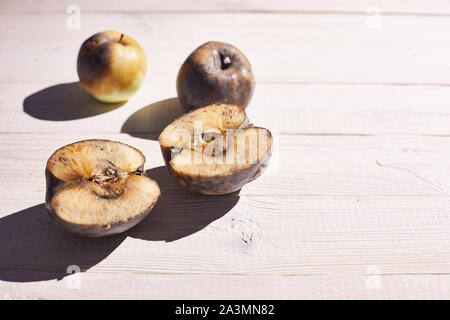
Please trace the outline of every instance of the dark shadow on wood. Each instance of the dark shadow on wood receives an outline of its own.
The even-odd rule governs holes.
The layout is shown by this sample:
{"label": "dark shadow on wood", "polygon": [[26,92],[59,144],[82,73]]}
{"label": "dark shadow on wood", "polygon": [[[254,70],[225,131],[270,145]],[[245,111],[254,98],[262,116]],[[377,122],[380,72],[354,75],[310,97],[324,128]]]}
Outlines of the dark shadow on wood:
{"label": "dark shadow on wood", "polygon": [[97,100],[85,92],[78,81],[71,83],[67,83],[54,85],[41,90],[26,97],[23,102],[23,111],[33,117],[44,120],[57,121],[74,120],[99,115],[113,110],[124,104],[124,102],[111,104],[107,103],[103,103]]}
{"label": "dark shadow on wood", "polygon": [[126,133],[132,136],[147,139],[156,140],[163,129],[175,119],[185,113],[185,111],[178,101],[178,98],[171,98],[156,102],[142,108],[134,113],[126,120],[121,129],[121,133]]}
{"label": "dark shadow on wood", "polygon": [[129,232],[131,237],[147,240],[171,242],[185,237],[195,233],[201,230],[214,221],[222,217],[234,207],[239,200],[239,191],[231,194],[219,196],[209,196],[197,194],[189,191],[178,184],[170,175],[166,167],[161,166],[146,171],[147,175],[157,181],[161,190],[161,196],[157,203],[146,219]]}
{"label": "dark shadow on wood", "polygon": [[60,229],[53,224],[43,203],[0,218],[0,280],[18,282],[42,281],[55,279],[59,280],[70,274],[67,267],[75,265],[79,267],[81,272],[87,271],[110,255],[123,241],[127,236],[150,241],[164,241],[169,242],[177,240],[198,232],[214,221],[222,217],[234,207],[239,200],[239,192],[221,196],[207,196],[194,193],[187,190],[176,183],[164,166],[147,170],[147,175],[156,180],[161,188],[161,196],[154,208],[144,220],[134,228],[122,234],[106,238],[82,238]]}
{"label": "dark shadow on wood", "polygon": [[51,221],[44,204],[40,204],[9,215],[0,219],[0,280],[7,281],[23,282],[61,279],[68,275],[67,271],[69,266],[74,265],[78,266],[81,272],[86,271],[103,260],[125,239],[125,235],[119,235],[108,238],[92,239],[78,237],[57,228]]}

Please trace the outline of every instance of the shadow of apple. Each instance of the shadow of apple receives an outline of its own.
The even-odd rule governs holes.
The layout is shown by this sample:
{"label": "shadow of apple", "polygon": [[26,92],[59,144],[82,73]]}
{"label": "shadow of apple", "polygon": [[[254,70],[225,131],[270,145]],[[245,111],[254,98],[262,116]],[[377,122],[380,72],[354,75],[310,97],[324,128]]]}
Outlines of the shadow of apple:
{"label": "shadow of apple", "polygon": [[126,102],[107,104],[109,103],[103,103],[97,100],[84,91],[79,82],[59,84],[48,87],[30,95],[23,100],[23,111],[33,117],[44,120],[57,121],[73,120],[90,117],[109,112],[123,105]]}
{"label": "shadow of apple", "polygon": [[234,207],[239,200],[239,191],[230,194],[217,196],[207,196],[195,193],[188,190],[177,183],[170,175],[166,167],[162,166],[145,171],[147,175],[158,182],[161,192],[160,198],[155,206],[147,218],[129,232],[132,237],[146,240],[171,242],[191,235],[201,230],[214,221],[222,217]]}
{"label": "shadow of apple", "polygon": [[122,133],[126,133],[132,136],[146,139],[157,140],[158,137],[162,130],[174,120],[186,112],[185,111],[178,101],[178,98],[170,98],[150,104],[137,111],[128,118],[122,126],[121,131]]}
{"label": "shadow of apple", "polygon": [[157,181],[161,190],[161,197],[151,212],[142,222],[132,229],[124,233],[106,238],[82,238],[59,229],[52,223],[43,203],[0,218],[0,281],[25,282],[61,279],[70,274],[69,266],[76,266],[83,272],[88,270],[110,255],[128,236],[139,239],[150,241],[162,241],[171,242],[191,235],[201,230],[214,221],[222,217],[234,207],[239,200],[238,191],[232,194],[220,196],[206,196],[190,192],[176,183],[163,165],[146,171],[148,175]]}
{"label": "shadow of apple", "polygon": [[67,268],[72,265],[78,266],[81,271],[85,271],[105,258],[125,239],[124,235],[98,239],[80,238],[74,235],[64,232],[53,225],[48,215],[44,204],[40,204],[3,217],[0,221],[0,268],[0,280],[22,282],[60,279],[68,275]]}

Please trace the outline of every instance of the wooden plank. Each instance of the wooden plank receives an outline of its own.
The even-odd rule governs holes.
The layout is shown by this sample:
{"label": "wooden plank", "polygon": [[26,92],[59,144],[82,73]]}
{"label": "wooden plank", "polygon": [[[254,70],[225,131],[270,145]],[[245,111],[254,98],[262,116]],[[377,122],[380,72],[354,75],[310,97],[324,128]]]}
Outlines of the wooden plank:
{"label": "wooden plank", "polygon": [[76,282],[68,277],[62,281],[49,281],[37,283],[22,283],[0,282],[0,298],[9,299],[206,299],[272,299],[449,299],[450,275],[371,276],[351,276],[347,275],[335,276],[327,275],[305,276],[229,275],[150,275],[127,273],[116,274],[87,272],[81,275],[80,289],[76,286]]}
{"label": "wooden plank", "polygon": [[[442,0],[423,1],[425,0],[399,1],[379,0],[375,2],[368,0],[346,0],[337,2],[330,0],[281,0],[276,2],[268,0],[235,0],[219,1],[193,0],[188,2],[180,0],[163,2],[155,0],[136,0],[129,3],[120,0],[98,1],[79,0],[75,3],[81,8],[82,12],[97,13],[120,12],[203,12],[207,13],[216,12],[307,12],[366,13],[375,5],[379,7],[382,13],[389,14],[450,14],[450,7],[448,1]],[[63,12],[74,2],[66,1],[55,2],[50,0],[42,0],[38,2],[21,0],[23,1],[4,1],[0,7],[0,13],[36,13]]]}
{"label": "wooden plank", "polygon": [[[447,195],[450,189],[448,175],[450,157],[448,152],[449,138],[402,136],[287,136],[283,135],[275,137],[275,148],[270,165],[264,176],[244,187],[241,191],[241,195],[274,196],[278,195],[313,196],[402,196]],[[162,181],[171,181],[165,170],[158,143],[153,136],[132,137],[126,134],[92,134],[88,133],[70,134],[0,134],[0,173],[4,182],[2,196],[3,210],[19,210],[25,204],[34,204],[44,198],[45,187],[44,172],[46,161],[53,151],[66,144],[80,140],[92,138],[103,138],[125,142],[142,150],[147,158],[146,168],[151,169],[150,175],[154,174]],[[173,192],[180,192],[177,184],[171,183],[166,187]],[[20,174],[27,179],[18,179],[17,170],[22,170]]]}
{"label": "wooden plank", "polygon": [[[251,103],[247,110],[248,115],[253,123],[269,128],[272,132],[282,134],[337,134],[432,135],[450,135],[448,104],[450,97],[450,87],[436,86],[347,85],[263,84],[259,83]],[[77,82],[60,84],[48,83],[0,83],[0,112],[0,132],[50,133],[54,132],[77,133],[82,129],[94,133],[113,133],[124,132],[136,135],[150,133],[157,135],[172,120],[184,112],[176,99],[175,87],[168,84],[149,83],[151,80],[145,82],[137,95],[121,106],[111,106],[100,103],[86,95]]]}
{"label": "wooden plank", "polygon": [[[246,53],[253,65],[256,78],[259,83],[316,83],[425,84],[450,85],[450,74],[446,68],[450,51],[450,20],[445,17],[399,16],[383,16],[382,29],[374,30],[366,26],[365,15],[297,14],[282,15],[272,14],[144,14],[114,14],[108,15],[84,14],[80,30],[68,30],[66,23],[67,18],[64,14],[26,15],[5,15],[0,30],[5,34],[0,49],[1,82],[49,82],[57,84],[76,80],[75,63],[78,50],[82,41],[95,32],[113,28],[131,35],[141,43],[148,56],[150,89],[157,88],[158,84],[173,88],[179,67],[189,53],[199,45],[209,40],[219,40],[233,43]],[[240,32],[230,32],[229,25]]]}
{"label": "wooden plank", "polygon": [[[447,107],[450,79],[448,72],[450,8],[443,0],[376,2],[382,14],[377,25],[372,3],[349,0],[340,3],[328,1],[217,1],[170,2],[138,1],[132,4],[114,0],[105,5],[81,0],[81,30],[67,29],[67,2],[0,2],[4,38],[0,46],[0,164],[2,209],[0,213],[0,278],[0,298],[66,298],[83,299],[106,298],[269,298],[359,298],[449,298],[450,160],[449,136]],[[252,121],[274,131],[276,148],[267,174],[241,189],[240,193],[216,198],[195,195],[177,186],[164,167],[156,138],[161,128],[182,111],[174,98],[176,72],[187,54],[200,43],[213,39],[232,42],[242,49],[253,63],[258,85],[248,112]],[[88,138],[104,138],[126,142],[145,151],[148,173],[159,182],[163,195],[149,217],[135,229],[110,239],[77,239],[53,227],[42,204],[45,192],[44,169],[46,160],[55,149],[67,143]],[[130,34],[141,43],[149,56],[149,75],[140,92],[122,107],[101,105],[86,96],[76,83],[75,59],[80,43],[93,32],[113,28]],[[81,267],[81,289],[73,289],[77,275],[67,276],[67,266]]]}
{"label": "wooden plank", "polygon": [[[26,282],[45,281],[65,278],[68,266],[77,265],[81,270],[99,274],[141,274],[142,279],[151,274],[190,275],[255,275],[304,276],[331,275],[335,276],[376,274],[383,275],[401,275],[416,274],[427,275],[442,274],[449,275],[450,265],[450,196],[429,197],[387,196],[383,197],[281,196],[246,196],[206,197],[169,192],[162,181],[163,196],[148,218],[132,230],[116,237],[101,239],[85,239],[71,236],[57,229],[52,223],[39,199],[29,208],[25,200],[20,211],[2,213],[0,220],[0,254],[7,259],[0,260],[0,280],[12,282]],[[127,282],[126,276],[122,276],[123,283]]]}
{"label": "wooden plank", "polygon": [[[68,265],[79,265],[81,270],[101,274],[116,274],[126,284],[128,274],[154,275],[168,274],[189,276],[195,274],[226,275],[319,276],[362,276],[374,270],[381,275],[449,274],[450,199],[446,182],[448,138],[418,137],[324,137],[281,136],[280,154],[280,168],[274,177],[267,175],[246,186],[240,193],[221,197],[206,197],[189,193],[175,183],[164,168],[155,141],[115,134],[103,137],[126,142],[143,149],[152,167],[148,173],[159,182],[163,195],[151,215],[136,228],[123,235],[101,240],[75,238],[56,229],[45,213],[43,169],[47,158],[56,147],[71,141],[86,138],[85,135],[53,135],[1,134],[0,173],[4,182],[0,189],[2,204],[0,223],[0,256],[9,257],[0,261],[0,280],[11,282],[49,281],[65,277]],[[405,154],[416,167],[401,167]],[[151,296],[151,292],[145,291],[139,294]]]}

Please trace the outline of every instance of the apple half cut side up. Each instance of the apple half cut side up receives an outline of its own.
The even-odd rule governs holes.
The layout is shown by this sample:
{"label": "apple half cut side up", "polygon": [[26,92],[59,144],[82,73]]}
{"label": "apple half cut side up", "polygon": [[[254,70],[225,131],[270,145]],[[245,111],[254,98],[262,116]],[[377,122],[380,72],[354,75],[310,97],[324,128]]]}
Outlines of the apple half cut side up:
{"label": "apple half cut side up", "polygon": [[194,110],[177,119],[164,129],[159,138],[162,153],[169,171],[179,184],[186,187],[192,191],[208,195],[214,195],[227,194],[241,189],[244,185],[260,176],[267,166],[271,155],[272,145],[272,135],[267,129],[250,125],[244,109],[236,105],[222,105],[209,106]]}
{"label": "apple half cut side up", "polygon": [[103,102],[112,103],[123,102],[127,100],[137,92],[145,78],[147,66],[145,53],[139,44],[131,37],[115,31],[104,31],[95,34],[82,43],[78,54],[77,63],[77,70],[81,85],[86,91],[97,99]]}
{"label": "apple half cut side up", "polygon": [[54,152],[47,162],[46,173],[47,190],[46,195],[46,206],[53,220],[60,226],[77,234],[88,237],[99,237],[112,235],[128,230],[144,219],[154,206],[160,195],[158,184],[153,180],[145,175],[143,169],[145,158],[139,150],[119,142],[103,140],[86,140],[67,145]]}

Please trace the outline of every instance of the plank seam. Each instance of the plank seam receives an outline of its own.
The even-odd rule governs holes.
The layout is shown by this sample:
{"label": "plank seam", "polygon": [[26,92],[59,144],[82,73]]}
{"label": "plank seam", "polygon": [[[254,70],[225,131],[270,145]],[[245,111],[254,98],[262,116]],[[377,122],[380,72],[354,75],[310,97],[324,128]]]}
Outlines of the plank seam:
{"label": "plank seam", "polygon": [[[135,11],[131,10],[127,11],[119,10],[105,10],[101,11],[93,10],[84,10],[83,13],[86,14],[98,15],[103,14],[127,14],[131,15],[154,14],[171,14],[175,15],[196,14],[266,14],[293,15],[345,15],[366,16],[369,14],[364,11],[350,11],[328,10],[272,10],[258,9],[236,10],[230,9],[232,10],[145,10]],[[430,12],[421,12],[383,11],[379,14],[386,16],[431,17],[450,17],[450,13]],[[10,12],[0,11],[0,15],[46,15],[51,14],[60,15],[65,15],[65,12],[53,11],[30,11]]]}

